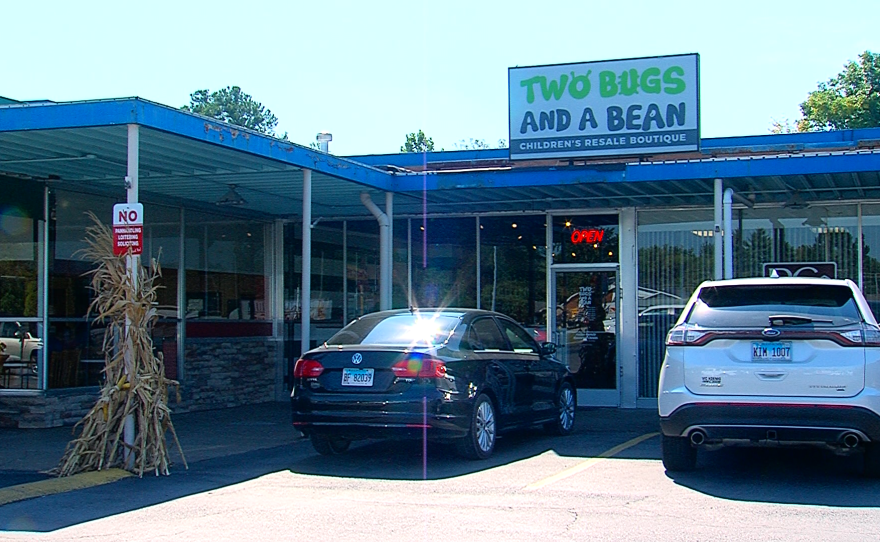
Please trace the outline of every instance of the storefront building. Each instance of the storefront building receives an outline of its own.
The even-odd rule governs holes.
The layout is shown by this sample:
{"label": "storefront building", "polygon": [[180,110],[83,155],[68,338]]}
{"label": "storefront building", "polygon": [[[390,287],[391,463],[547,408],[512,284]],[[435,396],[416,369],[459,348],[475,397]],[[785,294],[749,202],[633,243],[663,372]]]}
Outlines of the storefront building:
{"label": "storefront building", "polygon": [[96,399],[101,381],[103,328],[88,315],[90,262],[82,259],[89,210],[109,224],[113,205],[127,200],[127,183],[136,182],[144,209],[143,262],[156,257],[163,268],[153,345],[164,355],[167,376],[180,381],[181,402],[170,405],[177,411],[220,408],[285,399],[292,364],[304,348],[320,343],[354,317],[384,308],[442,306],[477,307],[505,312],[531,329],[537,339],[557,342],[559,356],[577,376],[580,405],[654,408],[665,334],[695,286],[705,279],[764,275],[769,267],[853,279],[872,302],[880,301],[880,129],[700,140],[695,150],[575,158],[538,156],[513,159],[508,149],[339,158],[138,98],[71,103],[11,103],[0,106],[0,341],[6,345],[0,377],[0,425],[38,428],[75,423]]}

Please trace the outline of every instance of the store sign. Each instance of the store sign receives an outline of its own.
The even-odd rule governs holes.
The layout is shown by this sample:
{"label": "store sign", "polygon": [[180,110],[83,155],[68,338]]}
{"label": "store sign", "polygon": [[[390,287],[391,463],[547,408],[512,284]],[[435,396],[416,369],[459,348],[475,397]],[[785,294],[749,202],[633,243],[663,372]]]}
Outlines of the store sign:
{"label": "store sign", "polygon": [[836,262],[788,262],[784,263],[764,263],[764,277],[770,277],[774,270],[779,277],[806,277],[829,278],[836,278],[837,265]]}
{"label": "store sign", "polygon": [[588,243],[588,244],[601,243],[604,237],[604,229],[585,229],[579,230],[575,229],[572,233],[571,240],[573,244]]}
{"label": "store sign", "polygon": [[509,68],[509,150],[511,159],[569,158],[616,155],[636,155],[699,150],[699,54],[683,55],[519,68]]}
{"label": "store sign", "polygon": [[128,254],[137,255],[141,254],[143,249],[143,205],[139,203],[114,204],[113,213],[113,249],[114,255],[120,256]]}

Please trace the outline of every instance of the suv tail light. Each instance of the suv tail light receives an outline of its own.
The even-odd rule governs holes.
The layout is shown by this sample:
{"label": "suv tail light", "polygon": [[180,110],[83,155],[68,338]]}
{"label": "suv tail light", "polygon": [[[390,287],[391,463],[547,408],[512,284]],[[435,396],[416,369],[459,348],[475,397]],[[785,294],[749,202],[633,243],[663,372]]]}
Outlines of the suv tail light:
{"label": "suv tail light", "polygon": [[692,346],[704,344],[710,340],[715,335],[711,332],[698,330],[690,327],[686,324],[673,327],[669,332],[666,339],[666,346]]}
{"label": "suv tail light", "polygon": [[315,378],[321,375],[324,369],[323,365],[316,360],[300,358],[296,363],[294,369],[294,378]]}
{"label": "suv tail light", "polygon": [[427,356],[411,356],[393,365],[391,369],[397,377],[404,378],[443,378],[446,374],[446,366],[444,362]]}

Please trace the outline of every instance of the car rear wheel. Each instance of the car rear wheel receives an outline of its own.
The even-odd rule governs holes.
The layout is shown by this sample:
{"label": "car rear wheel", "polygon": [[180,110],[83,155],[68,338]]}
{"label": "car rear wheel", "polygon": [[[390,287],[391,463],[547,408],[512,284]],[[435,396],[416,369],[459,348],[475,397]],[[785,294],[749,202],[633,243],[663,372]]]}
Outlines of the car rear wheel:
{"label": "car rear wheel", "polygon": [[576,395],[572,386],[568,382],[564,382],[561,386],[556,399],[557,414],[556,419],[545,426],[547,430],[553,434],[563,436],[571,434],[573,430],[577,405]]}
{"label": "car rear wheel", "polygon": [[687,438],[662,435],[662,440],[661,444],[662,452],[662,461],[665,468],[670,471],[691,471],[695,469],[697,457],[697,449],[693,447]]}
{"label": "car rear wheel", "polygon": [[866,444],[864,456],[864,474],[869,477],[876,478],[880,478],[880,447],[878,447],[879,443],[874,442]]}
{"label": "car rear wheel", "polygon": [[322,455],[335,455],[347,451],[350,445],[350,441],[344,438],[313,434],[311,437],[311,442],[315,450]]}
{"label": "car rear wheel", "polygon": [[460,454],[469,459],[485,459],[491,456],[494,450],[496,438],[496,418],[493,404],[490,398],[484,394],[480,394],[475,401],[473,413],[471,417],[468,435],[458,442],[458,450]]}

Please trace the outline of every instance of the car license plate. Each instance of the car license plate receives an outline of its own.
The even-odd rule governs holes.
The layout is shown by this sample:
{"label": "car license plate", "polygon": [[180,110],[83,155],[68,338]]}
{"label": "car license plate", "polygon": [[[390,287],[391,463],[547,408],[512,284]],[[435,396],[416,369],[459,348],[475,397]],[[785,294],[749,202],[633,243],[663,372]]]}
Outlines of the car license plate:
{"label": "car license plate", "polygon": [[346,386],[356,386],[367,387],[372,386],[374,373],[374,369],[363,369],[343,368],[342,379],[341,385]]}
{"label": "car license plate", "polygon": [[790,341],[780,342],[762,342],[752,342],[752,361],[759,361],[763,362],[768,361],[791,361],[792,344]]}

